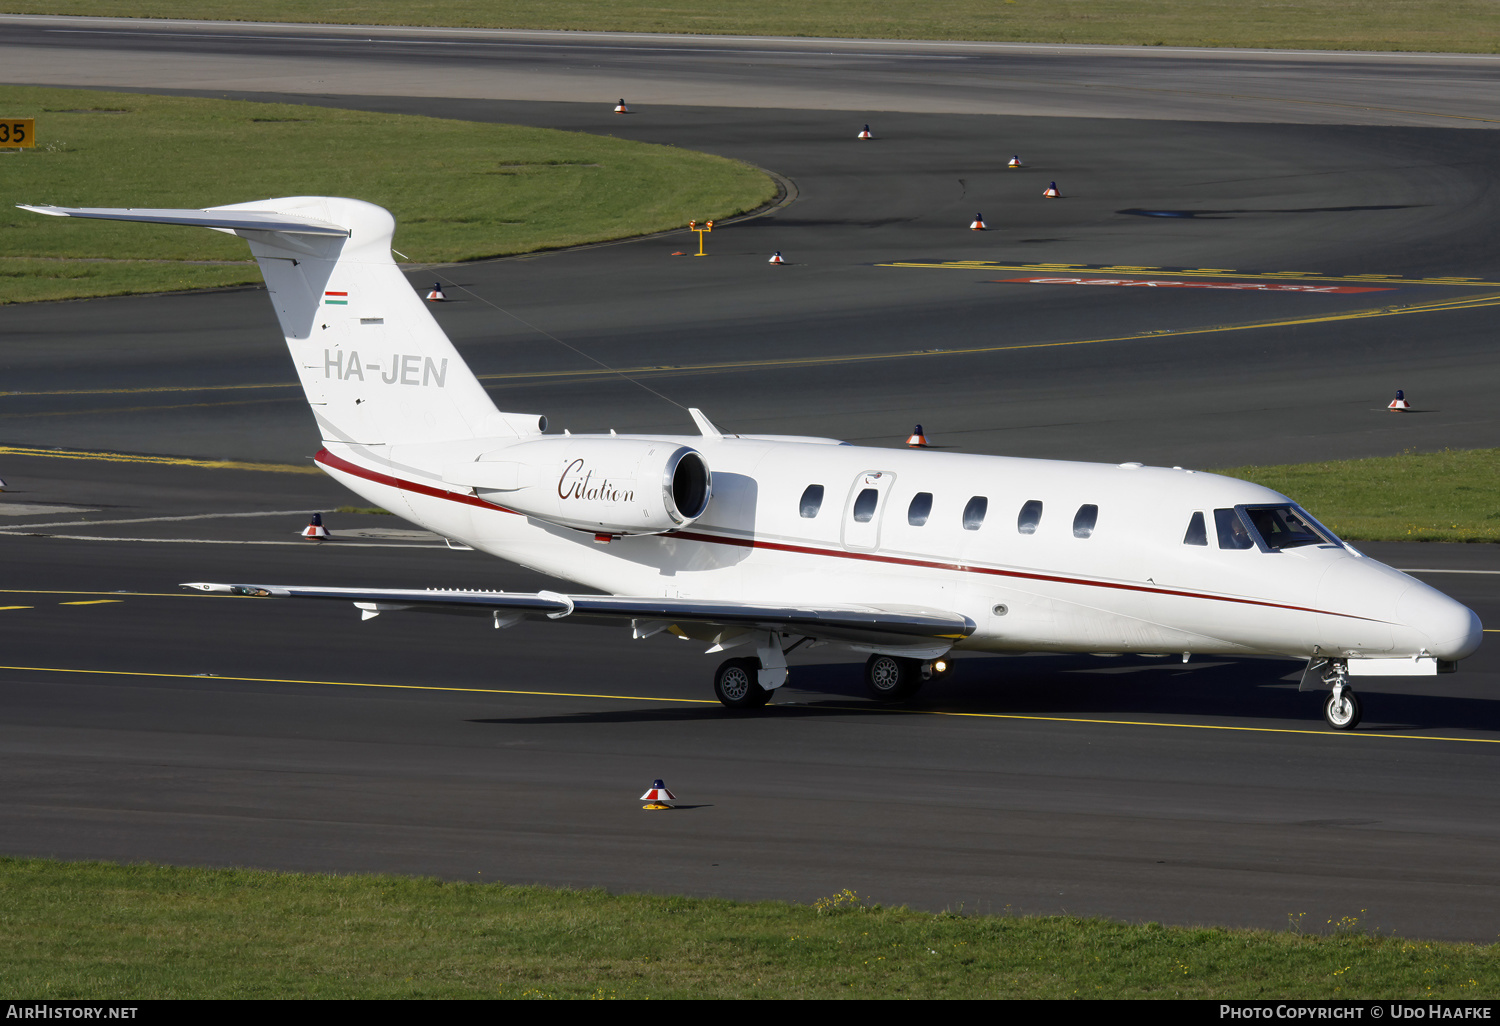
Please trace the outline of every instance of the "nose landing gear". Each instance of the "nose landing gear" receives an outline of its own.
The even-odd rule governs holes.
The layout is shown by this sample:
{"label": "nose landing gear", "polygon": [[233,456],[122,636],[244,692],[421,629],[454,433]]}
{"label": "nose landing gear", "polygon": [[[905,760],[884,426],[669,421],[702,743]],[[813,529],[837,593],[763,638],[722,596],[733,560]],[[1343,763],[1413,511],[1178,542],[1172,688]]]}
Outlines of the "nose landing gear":
{"label": "nose landing gear", "polygon": [[1348,669],[1345,660],[1337,659],[1328,661],[1322,673],[1322,682],[1332,690],[1325,702],[1323,709],[1325,720],[1330,727],[1339,730],[1353,730],[1360,722],[1362,711],[1360,700],[1348,683]]}
{"label": "nose landing gear", "polygon": [[1351,687],[1344,686],[1331,692],[1324,704],[1324,720],[1333,728],[1343,730],[1352,730],[1359,723],[1362,712],[1360,700]]}

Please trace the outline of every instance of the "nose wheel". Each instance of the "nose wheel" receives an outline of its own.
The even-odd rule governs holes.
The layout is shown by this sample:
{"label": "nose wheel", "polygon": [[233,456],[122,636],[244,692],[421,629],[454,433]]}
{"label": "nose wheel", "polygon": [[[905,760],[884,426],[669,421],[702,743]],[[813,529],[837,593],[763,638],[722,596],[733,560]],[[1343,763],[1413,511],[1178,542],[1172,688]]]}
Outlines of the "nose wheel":
{"label": "nose wheel", "polygon": [[[1330,727],[1337,730],[1352,730],[1358,725],[1362,712],[1360,700],[1348,683],[1348,672],[1347,663],[1341,659],[1328,660],[1322,668],[1322,683],[1332,689],[1323,706],[1325,720]],[[1314,665],[1313,670],[1319,669]]]}
{"label": "nose wheel", "polygon": [[1324,704],[1324,718],[1330,727],[1340,730],[1352,730],[1359,724],[1362,712],[1360,700],[1351,687],[1345,686],[1336,687],[1329,695]]}

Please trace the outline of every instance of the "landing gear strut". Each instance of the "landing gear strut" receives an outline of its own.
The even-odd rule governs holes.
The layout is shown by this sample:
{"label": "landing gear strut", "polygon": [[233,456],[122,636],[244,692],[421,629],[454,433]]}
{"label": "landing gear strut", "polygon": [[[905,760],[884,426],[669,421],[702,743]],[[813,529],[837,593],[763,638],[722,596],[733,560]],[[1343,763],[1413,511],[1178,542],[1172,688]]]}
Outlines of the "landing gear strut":
{"label": "landing gear strut", "polygon": [[1329,726],[1338,730],[1352,730],[1359,724],[1362,712],[1360,700],[1347,682],[1348,675],[1347,664],[1341,660],[1332,660],[1323,674],[1323,682],[1332,689],[1324,704],[1324,717]]}

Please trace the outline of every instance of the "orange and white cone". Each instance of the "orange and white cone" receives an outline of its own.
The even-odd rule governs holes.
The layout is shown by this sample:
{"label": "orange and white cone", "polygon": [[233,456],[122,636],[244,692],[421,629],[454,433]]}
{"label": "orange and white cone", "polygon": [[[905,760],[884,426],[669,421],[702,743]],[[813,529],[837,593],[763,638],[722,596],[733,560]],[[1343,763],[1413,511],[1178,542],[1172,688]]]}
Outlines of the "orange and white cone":
{"label": "orange and white cone", "polygon": [[1018,169],[1023,166],[1022,162],[1018,155],[1013,155],[1013,156],[1008,163],[1008,168],[1013,169]]}
{"label": "orange and white cone", "polygon": [[988,229],[982,217],[982,213],[976,213],[976,216],[973,222],[969,226],[971,230],[978,231],[983,231]]}
{"label": "orange and white cone", "polygon": [[431,290],[428,291],[425,297],[427,301],[434,302],[442,302],[446,301],[446,297],[443,291],[440,283],[435,282]]}
{"label": "orange and white cone", "polygon": [[1398,389],[1395,397],[1387,407],[1388,410],[1396,412],[1405,412],[1410,411],[1411,407],[1405,398],[1403,390]]}
{"label": "orange and white cone", "polygon": [[927,447],[928,443],[925,437],[922,426],[919,423],[908,438],[906,444],[910,447]]}
{"label": "orange and white cone", "polygon": [[618,114],[627,114],[631,113],[622,97],[612,112]]}
{"label": "orange and white cone", "polygon": [[1054,180],[1049,185],[1043,194],[1044,198],[1060,198],[1060,193]]}
{"label": "orange and white cone", "polygon": [[300,533],[304,539],[321,541],[330,539],[331,535],[323,525],[320,513],[313,513],[309,525]]}
{"label": "orange and white cone", "polygon": [[784,265],[785,261],[780,251],[775,251],[768,262],[771,264],[780,265]]}
{"label": "orange and white cone", "polygon": [[857,139],[864,140],[869,140],[874,139],[870,129],[870,127],[867,123],[862,130],[857,136]]}
{"label": "orange and white cone", "polygon": [[647,791],[641,796],[641,800],[648,802],[643,808],[649,810],[661,810],[674,808],[666,802],[676,800],[676,796],[665,787],[663,780],[657,779]]}

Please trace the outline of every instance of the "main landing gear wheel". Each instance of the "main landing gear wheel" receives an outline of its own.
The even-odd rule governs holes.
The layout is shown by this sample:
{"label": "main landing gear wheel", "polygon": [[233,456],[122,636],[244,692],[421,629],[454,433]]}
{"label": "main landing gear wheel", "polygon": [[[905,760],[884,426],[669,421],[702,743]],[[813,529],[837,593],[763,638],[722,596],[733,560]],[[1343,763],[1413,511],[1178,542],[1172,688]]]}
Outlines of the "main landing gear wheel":
{"label": "main landing gear wheel", "polygon": [[869,693],[876,701],[889,703],[906,700],[914,695],[923,682],[921,660],[876,654],[870,657],[865,668],[865,681]]}
{"label": "main landing gear wheel", "polygon": [[754,658],[733,658],[722,663],[715,673],[714,688],[716,696],[723,705],[732,709],[749,709],[765,706],[771,697],[771,691],[761,688],[756,677],[761,666],[759,660]]}
{"label": "main landing gear wheel", "polygon": [[1352,730],[1359,724],[1362,712],[1360,700],[1353,690],[1347,686],[1330,693],[1324,704],[1324,717],[1329,726],[1339,730]]}

